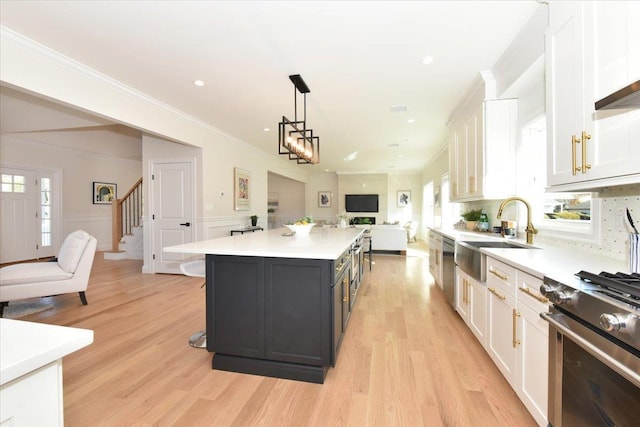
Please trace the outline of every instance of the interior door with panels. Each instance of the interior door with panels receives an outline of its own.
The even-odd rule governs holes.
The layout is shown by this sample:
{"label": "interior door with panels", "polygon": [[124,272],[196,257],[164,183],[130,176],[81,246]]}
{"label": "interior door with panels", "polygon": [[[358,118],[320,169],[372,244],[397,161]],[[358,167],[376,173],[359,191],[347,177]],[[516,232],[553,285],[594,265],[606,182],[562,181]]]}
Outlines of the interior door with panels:
{"label": "interior door with panels", "polygon": [[178,161],[158,161],[153,163],[151,179],[152,185],[152,209],[151,216],[153,232],[153,264],[155,273],[163,273],[180,274],[179,265],[187,259],[186,254],[163,252],[164,247],[189,243],[194,240],[194,202],[193,163],[188,161],[182,162]]}

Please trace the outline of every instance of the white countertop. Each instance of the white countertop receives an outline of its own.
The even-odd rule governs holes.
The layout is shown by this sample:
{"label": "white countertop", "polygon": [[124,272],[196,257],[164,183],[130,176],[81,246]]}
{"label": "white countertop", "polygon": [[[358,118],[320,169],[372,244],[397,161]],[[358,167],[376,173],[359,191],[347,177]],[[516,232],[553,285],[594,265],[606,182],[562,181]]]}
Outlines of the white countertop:
{"label": "white countertop", "polygon": [[285,227],[276,229],[255,232],[167,247],[162,249],[167,252],[201,254],[270,257],[289,258],[320,259],[334,260],[340,257],[345,250],[349,249],[352,242],[362,234],[365,230],[361,228],[342,228],[314,227],[307,236],[298,235],[290,236],[282,236],[290,231]]}
{"label": "white countertop", "polygon": [[[546,276],[559,282],[569,285],[580,280],[573,276],[582,270],[597,274],[603,271],[616,272],[629,272],[629,267],[624,260],[619,260],[590,253],[578,251],[574,249],[554,247],[546,244],[534,243],[533,249],[483,248],[479,251],[539,278]],[[506,241],[527,246],[525,239],[505,239],[498,235],[491,233],[472,232],[461,230],[449,230],[431,229],[434,231],[445,236],[458,240],[467,241],[487,241],[491,240]]]}
{"label": "white countertop", "polygon": [[0,386],[9,382],[91,344],[93,340],[93,331],[90,330],[0,318]]}

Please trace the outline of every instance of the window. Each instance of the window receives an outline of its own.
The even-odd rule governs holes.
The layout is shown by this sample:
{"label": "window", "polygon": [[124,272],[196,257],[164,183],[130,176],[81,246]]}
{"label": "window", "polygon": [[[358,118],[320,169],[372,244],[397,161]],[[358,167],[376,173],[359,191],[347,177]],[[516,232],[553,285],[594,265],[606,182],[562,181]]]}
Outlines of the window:
{"label": "window", "polygon": [[25,192],[25,176],[20,175],[2,174],[2,192],[6,192],[23,193]]}
{"label": "window", "polygon": [[52,219],[51,214],[51,178],[41,178],[40,183],[40,209],[41,231],[41,247],[47,247],[52,245],[52,228],[51,223]]}
{"label": "window", "polygon": [[449,200],[449,193],[450,187],[448,174],[442,174],[441,183],[441,191],[440,191],[442,211],[442,228],[453,228],[454,223],[460,218],[460,213],[461,203],[451,203]]}
{"label": "window", "polygon": [[553,236],[574,240],[593,241],[598,239],[597,216],[598,203],[594,193],[555,193],[545,192],[546,182],[546,116],[541,116],[523,126],[521,142],[518,155],[518,194],[522,194],[531,203],[534,226],[542,231],[546,230],[553,231]]}

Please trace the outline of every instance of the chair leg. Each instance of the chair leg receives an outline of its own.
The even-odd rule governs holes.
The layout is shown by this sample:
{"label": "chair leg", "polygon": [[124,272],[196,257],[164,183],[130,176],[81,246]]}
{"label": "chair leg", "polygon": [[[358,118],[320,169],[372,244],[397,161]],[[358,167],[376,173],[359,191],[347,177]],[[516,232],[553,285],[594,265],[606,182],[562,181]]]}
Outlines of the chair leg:
{"label": "chair leg", "polygon": [[87,305],[88,304],[87,301],[86,296],[84,291],[80,291],[79,294],[81,301],[83,305]]}
{"label": "chair leg", "polygon": [[4,309],[7,305],[8,307],[9,302],[0,302],[0,318],[4,317],[3,316]]}

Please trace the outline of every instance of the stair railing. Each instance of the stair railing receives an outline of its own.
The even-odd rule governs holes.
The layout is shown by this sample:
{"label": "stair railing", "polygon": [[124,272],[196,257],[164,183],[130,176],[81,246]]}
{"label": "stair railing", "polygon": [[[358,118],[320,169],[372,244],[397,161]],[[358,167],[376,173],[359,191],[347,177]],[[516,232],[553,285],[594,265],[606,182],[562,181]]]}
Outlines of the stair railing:
{"label": "stair railing", "polygon": [[142,213],[143,202],[142,183],[143,179],[141,177],[122,198],[114,200],[112,204],[112,251],[119,252],[119,244],[123,236],[127,234],[132,234],[132,229],[139,226]]}

